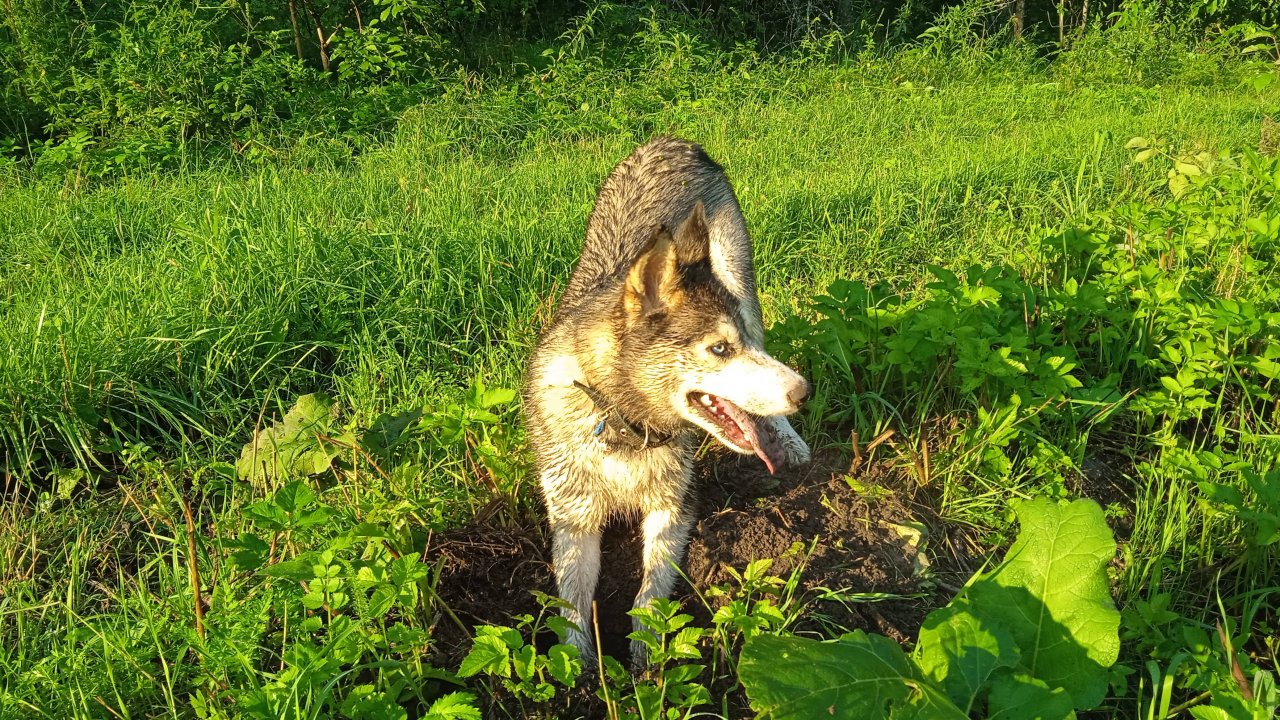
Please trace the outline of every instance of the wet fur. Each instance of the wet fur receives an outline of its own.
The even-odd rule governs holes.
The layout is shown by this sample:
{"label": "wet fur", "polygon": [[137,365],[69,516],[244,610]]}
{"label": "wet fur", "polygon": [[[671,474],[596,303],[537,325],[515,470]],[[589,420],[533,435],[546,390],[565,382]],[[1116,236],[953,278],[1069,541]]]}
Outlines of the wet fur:
{"label": "wet fur", "polygon": [[[751,243],[736,199],[722,169],[695,144],[664,137],[642,146],[615,168],[601,188],[589,221],[584,249],[555,315],[530,362],[524,392],[524,406],[553,538],[553,558],[561,596],[574,606],[563,614],[583,630],[567,638],[588,656],[595,650],[589,634],[591,605],[600,569],[600,532],[611,514],[643,516],[644,576],[635,606],[669,595],[678,576],[672,564],[684,553],[692,520],[686,504],[694,451],[705,434],[678,405],[685,390],[699,382],[729,388],[743,408],[766,419],[763,426],[779,439],[789,463],[807,462],[810,451],[782,415],[794,412],[809,390],[803,379],[764,353],[762,321],[755,285]],[[621,446],[594,432],[602,413],[573,382],[591,385],[613,401],[630,421],[655,433],[675,436],[669,444],[644,450]],[[739,354],[727,360],[708,356],[706,344],[726,338]],[[633,643],[633,661],[643,662],[643,644]]]}

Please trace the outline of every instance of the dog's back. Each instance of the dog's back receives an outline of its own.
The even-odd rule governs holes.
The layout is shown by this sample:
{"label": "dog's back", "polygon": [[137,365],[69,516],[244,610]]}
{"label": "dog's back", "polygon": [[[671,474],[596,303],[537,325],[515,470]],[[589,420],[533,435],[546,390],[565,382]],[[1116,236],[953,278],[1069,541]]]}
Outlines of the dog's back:
{"label": "dog's back", "polygon": [[562,311],[575,305],[599,287],[621,276],[635,261],[659,227],[676,228],[687,218],[697,202],[704,204],[711,243],[711,265],[719,280],[739,299],[751,334],[763,335],[754,279],[752,248],[740,207],[723,168],[709,157],[699,145],[681,139],[661,137],[642,145],[616,167],[602,186],[589,219],[584,249],[560,303]]}

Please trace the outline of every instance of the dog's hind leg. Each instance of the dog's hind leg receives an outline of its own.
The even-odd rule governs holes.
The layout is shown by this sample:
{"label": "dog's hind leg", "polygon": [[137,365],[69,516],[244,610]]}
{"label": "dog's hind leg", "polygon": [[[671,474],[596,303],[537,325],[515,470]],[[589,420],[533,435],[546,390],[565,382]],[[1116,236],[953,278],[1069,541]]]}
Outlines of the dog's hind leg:
{"label": "dog's hind leg", "polygon": [[577,626],[578,630],[570,630],[566,641],[577,648],[584,659],[593,658],[595,654],[591,620],[591,607],[594,597],[600,569],[601,541],[601,529],[586,530],[567,524],[553,522],[553,563],[557,578],[559,596],[570,603],[572,607],[562,609],[562,615]]}
{"label": "dog's hind leg", "polygon": [[[645,607],[655,598],[667,598],[673,590],[678,574],[675,564],[683,553],[688,541],[691,525],[691,517],[680,505],[669,508],[652,509],[647,513],[642,526],[644,545],[643,556],[644,576],[634,604],[635,609]],[[631,644],[632,663],[636,666],[643,666],[647,658],[647,648],[643,642],[634,639]],[[647,630],[637,618],[633,618],[633,629],[638,632]]]}

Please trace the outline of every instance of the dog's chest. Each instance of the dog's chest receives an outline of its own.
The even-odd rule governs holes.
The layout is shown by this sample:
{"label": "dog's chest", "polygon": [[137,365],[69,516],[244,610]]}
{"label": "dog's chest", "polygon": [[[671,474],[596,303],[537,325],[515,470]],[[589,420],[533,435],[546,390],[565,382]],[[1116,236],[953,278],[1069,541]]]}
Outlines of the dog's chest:
{"label": "dog's chest", "polygon": [[543,489],[549,504],[565,508],[578,506],[580,512],[601,518],[620,513],[642,513],[661,508],[673,508],[682,502],[692,473],[687,451],[679,441],[663,447],[639,451],[611,449],[598,439],[587,433],[563,444],[563,462],[559,472],[545,473],[543,477]]}

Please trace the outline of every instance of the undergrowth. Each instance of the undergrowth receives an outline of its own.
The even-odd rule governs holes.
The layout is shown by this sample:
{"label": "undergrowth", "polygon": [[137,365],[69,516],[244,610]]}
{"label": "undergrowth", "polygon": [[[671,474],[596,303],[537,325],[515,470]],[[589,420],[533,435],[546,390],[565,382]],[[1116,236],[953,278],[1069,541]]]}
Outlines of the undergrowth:
{"label": "undergrowth", "polygon": [[[1049,64],[1015,43],[975,43],[973,19],[960,16],[894,60],[867,54],[831,65],[817,43],[808,59],[776,60],[707,46],[655,18],[627,47],[644,61],[621,67],[596,62],[609,31],[589,16],[558,41],[542,74],[453,84],[400,118],[388,142],[303,136],[286,152],[268,145],[211,167],[179,146],[162,171],[69,133],[35,160],[0,166],[0,441],[7,499],[0,515],[0,715],[7,717],[399,718],[556,717],[585,706],[632,717],[732,716],[744,702],[775,717],[868,716],[873,691],[890,717],[1025,717],[1028,705],[1056,718],[1087,708],[1110,717],[1270,717],[1276,706],[1280,526],[1276,251],[1280,240],[1280,162],[1250,149],[1280,87],[1261,50],[1248,61],[1099,41]],[[656,669],[634,676],[611,658],[592,668],[548,636],[564,630],[554,597],[502,627],[471,628],[439,599],[435,534],[472,519],[515,528],[540,521],[514,401],[521,363],[573,262],[596,183],[633,144],[660,130],[694,137],[727,165],[752,227],[772,350],[815,382],[800,426],[814,444],[854,460],[848,484],[859,493],[896,492],[977,536],[995,561],[931,615],[911,648],[856,629],[830,642],[792,633],[821,601],[759,559],[718,592],[705,626],[671,601],[640,612]],[[1064,659],[1047,658],[1010,609],[1044,609]],[[459,667],[444,662],[432,638],[443,623],[475,639]],[[1044,545],[1056,536],[1090,539],[1070,573]],[[892,484],[869,488],[856,471],[873,464],[894,469]],[[852,689],[811,667],[875,679]],[[1055,592],[1082,577],[1087,587],[1065,599]],[[1246,32],[1218,42],[1265,44]],[[1149,64],[1117,67],[1130,50]]]}

